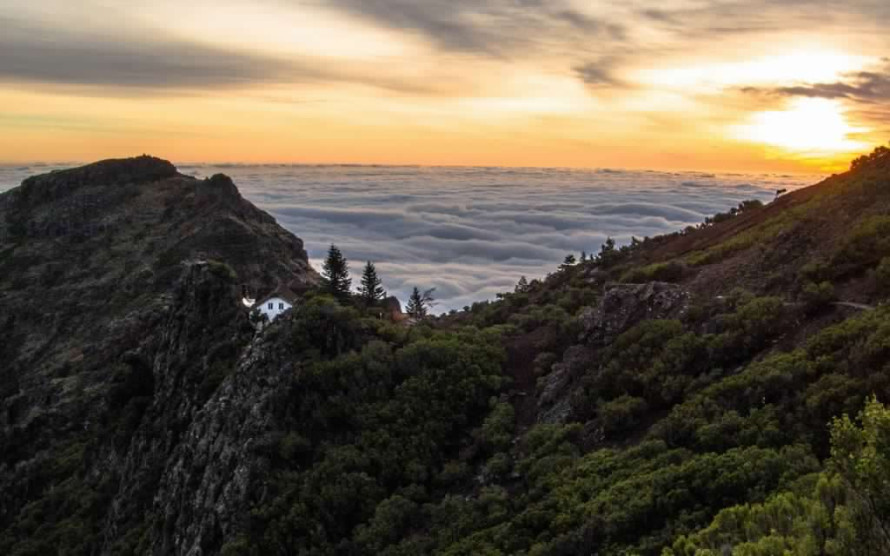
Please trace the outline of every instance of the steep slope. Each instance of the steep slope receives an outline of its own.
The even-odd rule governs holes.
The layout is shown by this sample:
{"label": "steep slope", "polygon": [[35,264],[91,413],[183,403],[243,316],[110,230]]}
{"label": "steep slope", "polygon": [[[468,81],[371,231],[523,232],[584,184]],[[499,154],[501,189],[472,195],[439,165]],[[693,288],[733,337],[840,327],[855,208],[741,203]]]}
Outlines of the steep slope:
{"label": "steep slope", "polygon": [[140,490],[150,492],[167,457],[195,413],[223,379],[253,332],[239,298],[245,288],[257,296],[283,286],[300,293],[318,282],[300,240],[278,226],[273,219],[242,198],[229,178],[219,175],[203,181],[179,174],[170,163],[145,156],[133,159],[111,160],[27,179],[19,187],[0,195],[0,324],[5,341],[0,344],[0,464],[3,501],[0,507],[0,525],[10,533],[4,540],[15,543],[40,536],[40,528],[65,519],[84,524],[84,536],[74,546],[97,546],[106,505],[114,498],[104,535],[113,535],[117,524],[139,521]]}
{"label": "steep slope", "polygon": [[[890,291],[890,152],[881,148],[847,172],[763,206],[752,202],[680,233],[639,241],[621,248],[606,245],[594,259],[562,267],[560,271],[455,318],[466,324],[512,327],[510,346],[522,346],[523,361],[512,359],[507,371],[523,386],[532,372],[538,384],[512,392],[519,423],[538,423],[521,436],[520,448],[509,451],[517,479],[493,483],[523,495],[510,496],[509,517],[473,530],[472,539],[449,545],[450,553],[486,552],[658,554],[679,536],[705,524],[718,510],[793,491],[802,505],[817,497],[809,487],[825,464],[826,482],[839,480],[830,474],[828,422],[841,414],[856,415],[869,395],[890,398],[886,336],[890,321],[884,304]],[[831,544],[838,553],[884,554],[890,543],[873,534],[886,519],[854,502],[875,493],[857,491],[852,482],[836,491],[835,507],[806,510],[831,514],[832,527],[820,531],[796,524],[796,533],[765,541],[755,555],[805,542],[817,554]],[[679,554],[720,553],[746,541],[759,542],[724,520],[741,519],[734,508],[704,533],[675,541]],[[802,511],[786,518],[801,523],[817,518]],[[872,539],[872,544],[849,544],[842,535]],[[845,516],[867,516],[856,526]],[[534,539],[511,544],[504,539]]]}

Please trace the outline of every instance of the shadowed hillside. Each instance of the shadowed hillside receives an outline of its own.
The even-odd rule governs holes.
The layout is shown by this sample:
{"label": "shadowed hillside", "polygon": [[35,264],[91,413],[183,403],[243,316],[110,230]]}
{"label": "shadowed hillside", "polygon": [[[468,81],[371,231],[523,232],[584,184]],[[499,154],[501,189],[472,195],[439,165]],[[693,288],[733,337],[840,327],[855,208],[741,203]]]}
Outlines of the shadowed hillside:
{"label": "shadowed hillside", "polygon": [[[156,429],[165,430],[166,440],[138,447],[159,460],[143,464],[145,476],[131,478],[147,489],[193,413],[224,378],[253,331],[239,305],[242,284],[259,294],[284,285],[301,292],[319,280],[309,265],[301,242],[242,197],[226,176],[200,180],[178,174],[169,162],[147,157],[124,160],[111,160],[27,179],[21,186],[0,195],[0,326],[5,340],[0,344],[0,422],[2,433],[0,525],[19,528],[26,514],[34,527],[66,518],[87,523],[76,546],[84,542],[98,547],[99,519],[115,490],[128,488],[120,474],[141,455],[133,452],[140,437],[139,425],[150,416]],[[124,512],[126,504],[145,502],[125,499],[113,512]]]}

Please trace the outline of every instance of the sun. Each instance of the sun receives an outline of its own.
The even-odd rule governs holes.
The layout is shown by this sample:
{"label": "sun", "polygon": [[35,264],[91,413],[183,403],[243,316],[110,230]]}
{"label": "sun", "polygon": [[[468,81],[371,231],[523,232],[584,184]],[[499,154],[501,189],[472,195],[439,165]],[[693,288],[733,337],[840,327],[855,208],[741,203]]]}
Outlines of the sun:
{"label": "sun", "polygon": [[867,132],[865,128],[854,127],[848,122],[843,108],[838,101],[827,99],[803,98],[794,100],[786,110],[776,111],[763,111],[752,114],[748,122],[734,127],[732,133],[735,138],[747,141],[780,148],[794,154],[804,155],[825,156],[861,151],[867,147],[866,143],[852,139],[852,135]]}

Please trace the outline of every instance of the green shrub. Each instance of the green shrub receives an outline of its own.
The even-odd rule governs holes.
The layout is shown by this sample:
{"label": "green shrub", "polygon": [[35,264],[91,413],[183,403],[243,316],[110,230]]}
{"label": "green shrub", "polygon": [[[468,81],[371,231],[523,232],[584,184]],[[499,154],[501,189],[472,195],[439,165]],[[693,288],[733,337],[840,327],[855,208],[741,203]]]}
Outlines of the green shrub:
{"label": "green shrub", "polygon": [[808,282],[814,282],[819,283],[828,280],[832,277],[832,271],[830,265],[823,261],[819,260],[820,261],[811,261],[800,268],[799,275],[802,280]]}
{"label": "green shrub", "polygon": [[493,452],[501,452],[509,449],[514,438],[515,426],[515,414],[512,404],[505,402],[495,402],[490,413],[483,423],[478,433],[478,438],[485,448]]}
{"label": "green shrub", "polygon": [[890,216],[872,216],[859,224],[845,237],[840,248],[834,255],[833,262],[840,274],[855,272],[867,267],[876,266],[882,259],[890,254]]}
{"label": "green shrub", "polygon": [[807,312],[814,313],[820,311],[827,307],[836,300],[836,297],[834,285],[828,281],[824,281],[818,284],[811,282],[804,285],[800,298],[805,305]]}
{"label": "green shrub", "polygon": [[640,420],[647,412],[649,408],[647,403],[644,399],[637,397],[633,397],[626,394],[608,402],[598,404],[597,408],[598,420],[603,427],[606,433],[610,433],[619,432],[633,428],[640,424]]}
{"label": "green shrub", "polygon": [[684,278],[686,271],[686,266],[682,263],[678,261],[671,261],[666,263],[657,263],[644,267],[639,267],[631,269],[622,274],[618,281],[629,283],[638,283],[654,281],[671,282],[678,282]]}
{"label": "green shrub", "polygon": [[861,428],[846,416],[832,420],[831,429],[831,456],[825,472],[805,476],[791,485],[790,489],[775,494],[762,503],[738,505],[724,509],[717,514],[709,526],[694,533],[676,538],[671,547],[663,552],[664,556],[719,556],[727,553],[760,556],[791,554],[805,556],[826,554],[876,556],[890,553],[890,487],[890,445],[886,442],[890,434],[890,411],[872,399],[860,414]]}
{"label": "green shrub", "polygon": [[885,292],[890,292],[890,257],[884,257],[875,270],[875,277],[877,285],[880,291]]}

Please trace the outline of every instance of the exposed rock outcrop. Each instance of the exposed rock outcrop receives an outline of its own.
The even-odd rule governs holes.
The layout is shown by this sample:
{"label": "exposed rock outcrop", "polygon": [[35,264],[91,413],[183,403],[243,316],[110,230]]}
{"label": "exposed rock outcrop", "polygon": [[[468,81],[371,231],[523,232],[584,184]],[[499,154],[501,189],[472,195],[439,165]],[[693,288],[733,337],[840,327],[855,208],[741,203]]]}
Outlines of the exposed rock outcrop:
{"label": "exposed rock outcrop", "polygon": [[263,451],[270,434],[284,428],[276,419],[283,414],[296,370],[285,355],[281,343],[260,335],[247,349],[236,370],[201,409],[170,458],[161,478],[155,501],[155,520],[151,535],[152,553],[159,555],[196,555],[217,553],[224,542],[231,540],[244,530],[243,520],[253,498],[261,498],[268,461]]}
{"label": "exposed rock outcrop", "polygon": [[562,361],[555,364],[550,372],[540,380],[538,402],[538,423],[557,423],[566,422],[572,413],[572,391],[576,388],[578,379],[596,363],[596,353],[599,348],[608,344],[622,333],[645,319],[666,319],[683,317],[688,308],[691,294],[679,286],[662,282],[653,282],[644,284],[617,284],[607,285],[603,296],[597,305],[585,309],[580,316],[582,330],[577,344],[565,351]]}
{"label": "exposed rock outcrop", "polygon": [[681,318],[688,308],[690,294],[681,287],[673,284],[662,282],[651,282],[643,284],[615,284],[607,285],[603,296],[599,304],[584,310],[581,316],[582,326],[581,341],[588,344],[601,345],[608,343],[623,332],[644,319],[656,319]]}

